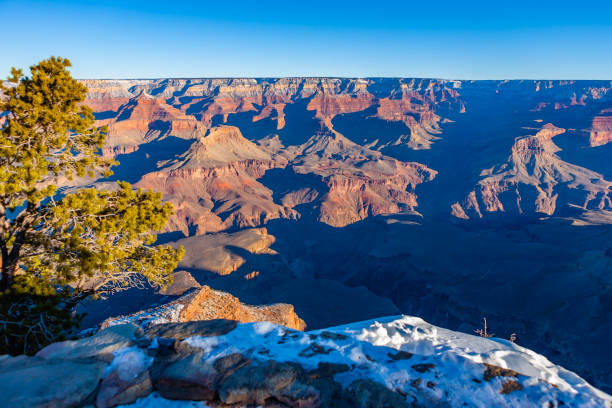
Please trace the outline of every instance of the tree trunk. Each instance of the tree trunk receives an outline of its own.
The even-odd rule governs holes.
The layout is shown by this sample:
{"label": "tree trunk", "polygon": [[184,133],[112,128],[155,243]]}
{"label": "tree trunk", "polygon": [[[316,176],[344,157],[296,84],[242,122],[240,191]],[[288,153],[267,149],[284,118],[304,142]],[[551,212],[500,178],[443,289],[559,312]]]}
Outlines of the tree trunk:
{"label": "tree trunk", "polygon": [[19,258],[21,254],[21,250],[25,235],[24,233],[19,233],[10,251],[7,247],[5,242],[0,242],[1,263],[2,261],[1,272],[0,290],[4,291],[8,289],[12,286],[17,271]]}
{"label": "tree trunk", "polygon": [[0,244],[1,264],[1,273],[0,290],[4,291],[8,289],[12,285],[13,281],[14,271],[15,270],[11,271],[11,267],[9,259],[9,255],[8,250],[4,244],[4,243]]}

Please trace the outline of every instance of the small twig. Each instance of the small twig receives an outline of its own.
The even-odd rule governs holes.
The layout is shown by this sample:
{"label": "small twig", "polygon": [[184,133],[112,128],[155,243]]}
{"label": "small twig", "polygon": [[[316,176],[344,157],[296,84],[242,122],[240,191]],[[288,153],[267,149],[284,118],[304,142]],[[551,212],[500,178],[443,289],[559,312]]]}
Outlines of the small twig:
{"label": "small twig", "polygon": [[488,333],[488,330],[486,317],[483,317],[484,325],[484,329],[478,329],[474,331],[480,336],[485,338],[489,338],[494,336],[494,334],[492,333]]}

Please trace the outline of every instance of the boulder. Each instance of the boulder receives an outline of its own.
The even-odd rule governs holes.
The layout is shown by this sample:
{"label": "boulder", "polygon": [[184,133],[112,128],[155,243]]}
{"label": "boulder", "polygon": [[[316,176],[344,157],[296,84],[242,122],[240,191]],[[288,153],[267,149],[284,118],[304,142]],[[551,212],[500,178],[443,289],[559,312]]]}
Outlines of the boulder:
{"label": "boulder", "polygon": [[308,372],[307,374],[308,378],[314,379],[325,378],[330,378],[337,374],[349,371],[350,367],[345,364],[341,364],[325,362],[319,362],[317,368]]}
{"label": "boulder", "polygon": [[103,379],[97,394],[96,404],[98,408],[106,408],[113,407],[117,405],[132,403],[139,398],[144,397],[151,393],[153,389],[149,368],[153,361],[153,358],[149,356],[141,349],[137,347],[126,348],[115,353],[115,357],[107,371],[106,375]]}
{"label": "boulder", "polygon": [[408,407],[406,400],[401,395],[390,390],[380,383],[369,380],[356,380],[350,384],[347,390],[348,396],[352,402],[352,406],[356,408],[383,408]]}
{"label": "boulder", "polygon": [[159,377],[155,381],[155,389],[165,398],[179,400],[212,400],[215,396],[215,382],[217,378],[217,372],[211,365],[203,362],[203,352],[188,355],[170,364],[164,369]]}
{"label": "boulder", "polygon": [[0,405],[13,408],[74,407],[80,406],[91,400],[106,367],[104,362],[92,360],[87,361],[71,360],[48,360],[38,357],[16,357],[0,361],[0,397],[2,401]]}
{"label": "boulder", "polygon": [[305,322],[296,314],[293,306],[289,304],[277,304],[253,306],[242,303],[239,298],[225,292],[214,290],[207,286],[204,286],[198,291],[184,297],[181,301],[184,305],[179,317],[181,321],[187,321],[216,319],[221,318],[233,320],[243,323],[263,321],[267,321],[294,329],[303,331],[306,327]]}
{"label": "boulder", "polygon": [[146,370],[139,374],[134,378],[127,380],[122,379],[116,371],[105,377],[100,385],[96,400],[96,408],[107,408],[114,407],[118,405],[129,404],[135,402],[138,398],[145,397],[153,391],[153,386],[149,372]]}
{"label": "boulder", "polygon": [[151,326],[146,333],[148,337],[156,337],[173,338],[179,340],[194,336],[200,336],[209,337],[225,335],[234,329],[237,325],[237,321],[222,319],[216,319],[212,320],[194,321],[180,323],[164,323]]}
{"label": "boulder", "polygon": [[201,286],[193,277],[189,272],[185,271],[178,271],[172,274],[173,281],[171,285],[159,291],[159,293],[163,295],[174,296],[179,296],[184,294],[191,289],[196,288],[200,288]]}
{"label": "boulder", "polygon": [[252,404],[263,405],[269,400],[275,400],[291,407],[314,407],[319,406],[319,394],[316,389],[299,381],[303,370],[297,365],[276,362],[271,360],[246,366],[239,369],[220,384],[218,391],[220,400],[226,404],[233,404],[248,405]]}
{"label": "boulder", "polygon": [[250,364],[251,360],[245,357],[239,353],[233,353],[233,354],[220,358],[214,362],[214,367],[218,374],[218,382],[221,382],[231,375],[239,369]]}
{"label": "boulder", "polygon": [[36,356],[46,359],[77,359],[93,357],[110,361],[112,358],[112,353],[117,350],[125,347],[132,346],[142,335],[142,331],[137,326],[129,324],[122,324],[109,327],[99,332],[94,336],[74,341],[65,341],[51,344],[38,352]]}

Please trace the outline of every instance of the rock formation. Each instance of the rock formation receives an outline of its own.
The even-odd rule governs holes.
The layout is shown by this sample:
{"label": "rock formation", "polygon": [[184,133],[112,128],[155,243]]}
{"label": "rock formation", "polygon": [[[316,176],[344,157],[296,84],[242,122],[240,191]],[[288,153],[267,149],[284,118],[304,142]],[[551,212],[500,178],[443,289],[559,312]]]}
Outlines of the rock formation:
{"label": "rock formation", "polygon": [[46,406],[73,406],[94,405],[99,408],[122,406],[160,406],[172,399],[177,406],[192,406],[193,401],[202,401],[211,406],[315,407],[504,406],[539,407],[568,405],[586,407],[603,407],[611,405],[612,397],[592,387],[575,374],[551,363],[544,357],[507,341],[485,339],[453,332],[427,324],[421,319],[403,316],[358,323],[352,325],[306,333],[267,323],[243,324],[228,320],[157,324],[144,331],[128,324],[110,327],[89,338],[52,344],[33,357],[4,358],[0,360],[0,389],[5,403],[14,408]]}
{"label": "rock formation", "polygon": [[239,321],[245,323],[250,322],[267,321],[278,324],[297,330],[304,330],[306,326],[303,320],[296,315],[292,306],[287,304],[280,304],[265,306],[259,306],[255,307],[242,304],[239,299],[226,293],[213,290],[205,286],[194,294],[189,298],[184,300],[185,307],[181,311],[179,319],[183,321],[208,320],[221,318]]}
{"label": "rock formation", "polygon": [[[166,197],[176,205],[177,211],[169,227],[173,231],[180,230],[186,235],[220,231],[238,227],[258,226],[277,218],[297,218],[300,214],[293,207],[317,196],[321,198],[319,220],[334,226],[342,226],[379,213],[413,210],[418,205],[414,186],[433,177],[435,172],[415,163],[405,164],[371,151],[366,152],[334,130],[332,122],[336,116],[376,108],[374,117],[381,121],[405,123],[406,133],[393,140],[372,144],[377,148],[406,141],[413,148],[428,148],[440,132],[439,124],[442,118],[432,111],[439,106],[458,109],[461,105],[454,83],[442,81],[395,81],[384,85],[365,80],[309,79],[296,78],[267,81],[253,79],[138,81],[132,83],[121,81],[85,81],[91,90],[87,101],[99,114],[98,124],[110,126],[105,156],[128,156],[141,145],[171,136],[194,141],[186,152],[173,160],[153,163],[159,170],[140,175],[138,186],[163,191]],[[292,132],[294,125],[291,120],[304,121],[292,111],[289,118],[286,106],[303,101],[308,101],[303,112],[314,111],[313,123],[318,123],[319,133],[306,135],[302,145],[279,141],[282,151],[269,151],[246,140],[237,127],[212,126],[214,118],[221,117],[221,122],[228,122],[228,116],[253,112],[251,122],[254,126],[274,118],[276,122],[264,136],[280,131]],[[271,190],[257,181],[267,170],[286,167],[300,174],[306,173],[307,161],[325,159],[329,164],[310,169],[323,179],[329,191],[310,191],[299,185],[283,200],[289,207],[274,201]],[[346,199],[339,197],[350,191],[353,196]],[[292,157],[298,162],[288,163],[287,157]]]}
{"label": "rock formation", "polygon": [[297,174],[314,174],[319,176],[326,187],[326,191],[304,191],[302,186],[297,185],[293,191],[285,192],[283,200],[294,205],[308,203],[318,204],[319,209],[318,220],[338,228],[374,215],[386,213],[395,213],[415,210],[418,204],[415,189],[417,185],[433,179],[436,172],[419,163],[407,163],[399,161],[358,145],[332,129],[313,137],[304,144],[294,149],[288,149],[293,157],[291,161],[291,170]]}
{"label": "rock formation", "polygon": [[136,185],[143,188],[152,189],[164,192],[165,199],[175,204],[175,214],[167,226],[171,230],[179,230],[189,236],[189,229],[194,229],[196,234],[226,230],[232,227],[251,227],[261,225],[274,218],[293,218],[297,215],[290,209],[274,203],[272,196],[272,191],[257,181],[266,171],[280,165],[269,154],[251,142],[243,138],[238,128],[227,126],[220,126],[208,130],[204,135],[193,142],[188,151],[162,169],[145,175]]}
{"label": "rock formation", "polygon": [[612,116],[598,116],[593,119],[590,134],[590,146],[599,146],[604,145],[612,141]]}
{"label": "rock formation", "polygon": [[234,320],[242,323],[267,321],[297,330],[304,330],[306,326],[305,322],[297,316],[292,305],[286,304],[277,304],[257,306],[252,306],[241,303],[239,299],[227,293],[211,289],[207,286],[200,287],[196,285],[194,290],[176,300],[161,306],[141,311],[131,315],[109,318],[100,325],[102,329],[115,325],[130,322],[146,328],[153,324],[166,323],[176,323],[205,320],[222,319]]}
{"label": "rock formation", "polygon": [[[526,111],[553,117],[555,112],[582,109],[592,120],[589,141],[591,147],[605,145],[610,139],[609,118],[606,114],[612,96],[610,83],[603,81],[494,81],[490,82],[401,79],[357,79],[313,78],[237,79],[184,79],[117,81],[83,81],[90,89],[87,102],[97,112],[99,124],[109,124],[109,142],[103,153],[129,162],[137,149],[150,143],[173,137],[190,141],[187,150],[151,161],[148,171],[137,174],[140,186],[161,191],[177,206],[177,212],[168,228],[189,235],[262,225],[277,218],[294,219],[307,215],[333,226],[340,227],[374,215],[418,210],[419,203],[416,186],[435,177],[436,172],[447,170],[404,160],[407,151],[434,150],[436,142],[444,138],[443,123],[460,120],[463,113],[476,109],[481,99],[524,100]],[[465,199],[454,198],[453,215],[463,218],[494,212],[505,206],[508,214],[554,213],[556,209],[575,204],[582,208],[607,208],[600,189],[567,182],[568,173],[554,182],[567,184],[562,195],[553,192],[547,180],[521,182],[485,180]],[[280,190],[264,176],[274,169],[281,169],[296,182],[291,189]],[[530,154],[518,150],[535,151],[534,138],[512,147],[516,155]],[[297,181],[301,175],[313,175],[318,188],[310,181],[302,185]],[[548,161],[557,150],[546,142]],[[575,201],[584,194],[574,189],[587,191],[587,199]],[[511,195],[522,196],[522,204],[510,203],[517,200]],[[503,163],[493,163],[493,167],[502,172]],[[234,127],[216,126],[231,123]],[[565,166],[564,173],[573,172]]]}
{"label": "rock formation", "polygon": [[[135,150],[138,145],[169,135],[185,138],[193,138],[202,128],[196,119],[167,104],[163,99],[157,99],[143,92],[139,95],[131,98],[118,107],[117,111],[112,118],[97,120],[99,125],[108,125],[107,150],[114,149],[114,154],[124,154]],[[110,107],[115,102],[115,98],[110,98]],[[93,108],[98,107],[94,102]]]}
{"label": "rock formation", "polygon": [[[200,270],[212,272],[221,275],[227,275],[237,270],[246,262],[245,255],[276,254],[270,247],[275,241],[275,237],[269,234],[265,228],[244,229],[230,234],[224,233],[200,235],[182,239],[171,244],[176,247],[183,246],[186,252],[178,267],[192,270]],[[237,253],[230,248],[239,249],[242,253]]]}
{"label": "rock formation", "polygon": [[565,132],[565,129],[558,128],[551,124],[546,124],[535,135],[518,138],[513,147],[507,163],[482,172],[482,177],[477,186],[462,203],[455,203],[452,207],[453,215],[459,218],[482,217],[498,211],[521,215],[526,214],[534,214],[553,215],[557,210],[557,199],[562,196],[564,205],[572,205],[585,209],[593,208],[601,210],[612,210],[612,182],[605,180],[602,175],[587,169],[563,161],[556,154],[560,149],[552,142],[553,137]]}
{"label": "rock formation", "polygon": [[[185,246],[187,253],[179,268],[190,272],[198,284],[228,293],[248,304],[289,303],[312,329],[403,312],[420,315],[437,324],[471,332],[483,315],[496,320],[496,332],[512,330],[531,348],[576,371],[606,390],[612,390],[611,354],[602,340],[611,329],[610,310],[611,186],[609,117],[612,113],[611,81],[456,81],[427,79],[255,78],[84,81],[90,89],[87,103],[94,108],[99,123],[110,126],[109,142],[102,152],[119,160],[114,179],[125,179],[137,186],[161,191],[177,210],[159,241]],[[132,293],[89,305],[90,327],[112,315],[128,314],[173,300],[172,294]],[[78,182],[105,188],[110,180]],[[187,281],[177,291],[196,286]]]}

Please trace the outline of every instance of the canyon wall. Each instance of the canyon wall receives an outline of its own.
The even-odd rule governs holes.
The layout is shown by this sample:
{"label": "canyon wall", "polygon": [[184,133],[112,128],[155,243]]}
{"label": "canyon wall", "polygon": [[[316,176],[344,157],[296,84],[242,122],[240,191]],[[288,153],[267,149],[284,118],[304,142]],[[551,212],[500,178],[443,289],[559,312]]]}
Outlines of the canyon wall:
{"label": "canyon wall", "polygon": [[[264,225],[272,219],[311,218],[338,228],[375,215],[427,210],[431,201],[437,216],[446,215],[458,220],[517,214],[552,216],[571,208],[610,210],[609,172],[568,163],[555,153],[563,149],[544,137],[548,125],[563,130],[577,151],[606,145],[612,138],[610,128],[611,83],[604,81],[458,81],[423,79],[390,79],[292,78],[269,79],[237,78],[229,79],[83,80],[89,89],[87,103],[95,109],[98,124],[110,126],[105,155],[116,157],[130,169],[129,178],[140,187],[161,190],[177,210],[167,230],[190,235]],[[456,168],[468,168],[473,185],[456,192],[442,184],[439,189],[446,203],[434,205],[435,198],[419,194],[420,185],[435,180],[438,173],[448,178]],[[473,145],[471,152],[451,151],[455,143],[462,143],[461,151]],[[478,135],[486,131],[489,141]],[[468,157],[478,154],[478,161]]]}
{"label": "canyon wall", "polygon": [[[472,334],[486,315],[498,337],[517,335],[521,343],[574,370],[602,388],[612,391],[611,354],[604,340],[612,329],[612,265],[612,132],[612,81],[463,81],[399,78],[221,78],[217,79],[83,80],[90,90],[86,103],[94,108],[98,124],[110,127],[104,154],[120,161],[112,178],[92,182],[104,187],[114,180],[126,180],[138,187],[155,189],[174,205],[175,212],[159,240],[187,248],[180,268],[190,272],[199,284],[228,293],[249,305],[290,304],[311,330],[398,313],[419,315],[437,324]],[[126,315],[172,298],[134,294],[89,306],[90,322],[113,315]]]}

